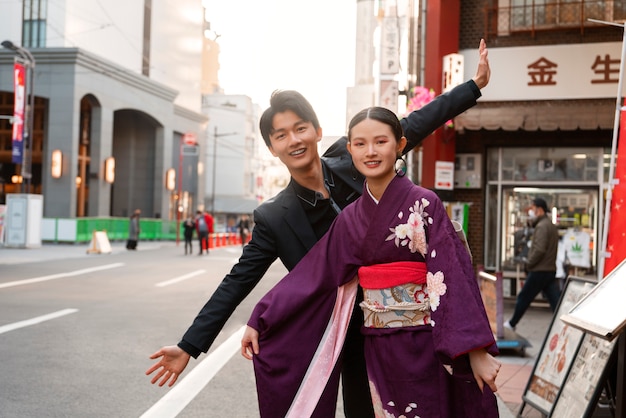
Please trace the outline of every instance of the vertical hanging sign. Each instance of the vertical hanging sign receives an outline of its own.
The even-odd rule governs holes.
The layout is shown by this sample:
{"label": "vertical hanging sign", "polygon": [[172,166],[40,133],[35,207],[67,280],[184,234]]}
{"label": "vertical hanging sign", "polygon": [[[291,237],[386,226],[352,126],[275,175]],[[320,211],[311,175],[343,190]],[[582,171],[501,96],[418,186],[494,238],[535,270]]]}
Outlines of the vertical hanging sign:
{"label": "vertical hanging sign", "polygon": [[396,75],[399,71],[399,31],[398,22],[400,20],[396,17],[385,17],[382,19],[381,32],[380,61],[380,74]]}
{"label": "vertical hanging sign", "polygon": [[24,144],[23,140],[24,128],[25,100],[25,69],[24,65],[16,62],[14,65],[14,111],[13,120],[12,143],[12,162],[20,165],[23,161],[23,156]]}

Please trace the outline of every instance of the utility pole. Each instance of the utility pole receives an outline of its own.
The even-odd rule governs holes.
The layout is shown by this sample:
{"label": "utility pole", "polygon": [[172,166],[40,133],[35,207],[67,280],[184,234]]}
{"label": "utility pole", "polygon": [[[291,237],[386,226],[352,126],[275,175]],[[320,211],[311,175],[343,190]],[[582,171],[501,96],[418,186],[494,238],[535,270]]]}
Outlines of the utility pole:
{"label": "utility pole", "polygon": [[215,209],[216,171],[217,155],[217,141],[219,137],[234,135],[238,134],[237,132],[225,133],[218,134],[218,127],[216,126],[214,127],[213,142],[212,170],[212,179],[211,202],[211,212],[214,217]]}

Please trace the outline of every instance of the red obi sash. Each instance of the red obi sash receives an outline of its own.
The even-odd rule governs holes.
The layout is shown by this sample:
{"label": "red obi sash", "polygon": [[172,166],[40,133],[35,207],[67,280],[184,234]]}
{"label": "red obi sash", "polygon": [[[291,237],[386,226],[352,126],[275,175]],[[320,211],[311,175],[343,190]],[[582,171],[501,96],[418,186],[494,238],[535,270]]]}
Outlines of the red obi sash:
{"label": "red obi sash", "polygon": [[389,288],[404,284],[410,283],[421,284],[426,283],[427,268],[424,262],[403,261],[401,262],[396,262],[366,266],[360,267],[358,271],[359,281],[361,286],[366,289],[380,289]]}

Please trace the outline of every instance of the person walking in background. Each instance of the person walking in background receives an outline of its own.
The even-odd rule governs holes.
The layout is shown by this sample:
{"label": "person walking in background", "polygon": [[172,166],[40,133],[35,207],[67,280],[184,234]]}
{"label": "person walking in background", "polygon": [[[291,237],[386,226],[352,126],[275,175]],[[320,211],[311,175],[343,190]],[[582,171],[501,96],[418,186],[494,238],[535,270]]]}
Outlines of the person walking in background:
{"label": "person walking in background", "polygon": [[336,399],[324,393],[328,382],[340,379],[334,364],[341,362],[340,355],[357,292],[357,279],[362,289],[363,328],[367,373],[376,417],[418,416],[432,418],[498,418],[495,380],[501,364],[492,356],[498,352],[481,296],[469,253],[459,238],[442,202],[434,192],[413,184],[395,165],[407,143],[400,122],[394,112],[382,107],[370,107],[356,114],[349,124],[348,146],[355,168],[367,177],[362,196],[338,215],[328,232],[291,272],[261,299],[254,310],[242,340],[242,354],[248,359],[253,359],[261,417],[334,417]]}
{"label": "person walking in background", "polygon": [[208,216],[208,213],[197,210],[196,215],[195,224],[199,242],[199,251],[198,255],[202,255],[205,250],[208,255],[209,252],[209,244],[208,240],[210,231],[212,233],[213,223],[213,219]]}
{"label": "person walking in background", "polygon": [[530,247],[526,263],[527,276],[523,286],[517,297],[513,315],[504,325],[506,328],[514,330],[530,305],[537,295],[542,292],[548,301],[552,312],[556,310],[561,294],[559,282],[556,278],[556,263],[559,240],[559,234],[557,228],[548,216],[549,211],[546,201],[542,198],[535,198],[529,210],[529,221],[534,230],[532,234]]}
{"label": "person walking in background", "polygon": [[[322,137],[322,129],[311,105],[302,95],[294,91],[281,91],[273,93],[270,106],[261,117],[260,130],[266,146],[287,168],[291,176],[289,185],[277,195],[256,208],[251,239],[243,249],[243,254],[198,314],[177,345],[164,346],[149,357],[156,361],[145,373],[153,376],[150,383],[173,386],[192,357],[196,358],[203,352],[207,352],[235,309],[256,286],[277,257],[288,270],[292,269],[326,232],[339,212],[357,199],[363,190],[363,176],[355,170],[346,147],[347,137],[339,138],[320,158],[318,144]],[[479,51],[480,58],[475,77],[432,101],[401,120],[408,142],[403,154],[417,146],[438,127],[474,105],[481,94],[480,89],[486,86],[491,76],[485,42],[481,40]],[[374,418],[363,352],[363,338],[360,333],[364,315],[356,305],[353,318],[345,344],[342,377],[344,413],[347,418]],[[337,394],[338,387],[330,387],[328,391]]]}
{"label": "person walking in background", "polygon": [[204,216],[206,221],[208,225],[208,232],[206,242],[206,247],[207,255],[209,252],[209,243],[210,235],[214,233],[214,217],[208,212],[210,211],[205,210],[204,212]]}
{"label": "person walking in background", "polygon": [[183,224],[183,231],[185,250],[185,255],[189,254],[193,254],[192,242],[193,234],[195,230],[195,225],[194,221],[191,216],[188,216]]}
{"label": "person walking in background", "polygon": [[129,224],[129,237],[127,241],[126,248],[129,250],[136,250],[140,233],[140,213],[141,213],[140,209],[136,209],[130,217]]}
{"label": "person walking in background", "polygon": [[248,215],[244,214],[245,215],[242,215],[240,220],[238,224],[238,228],[240,236],[241,239],[242,247],[246,244],[248,236],[250,232],[250,221]]}

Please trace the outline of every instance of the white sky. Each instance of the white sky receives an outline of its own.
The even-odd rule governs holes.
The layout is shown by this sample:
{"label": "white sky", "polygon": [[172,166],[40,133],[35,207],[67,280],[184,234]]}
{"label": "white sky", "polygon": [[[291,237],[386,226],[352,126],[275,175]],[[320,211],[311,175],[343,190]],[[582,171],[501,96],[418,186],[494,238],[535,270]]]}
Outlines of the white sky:
{"label": "white sky", "polygon": [[299,91],[310,101],[316,111],[325,136],[345,134],[346,122],[346,88],[354,85],[354,64],[356,9],[356,0],[204,0],[212,30],[219,34],[220,60],[219,81],[226,94],[246,94],[264,110],[268,107],[270,94],[277,89],[291,89]]}

